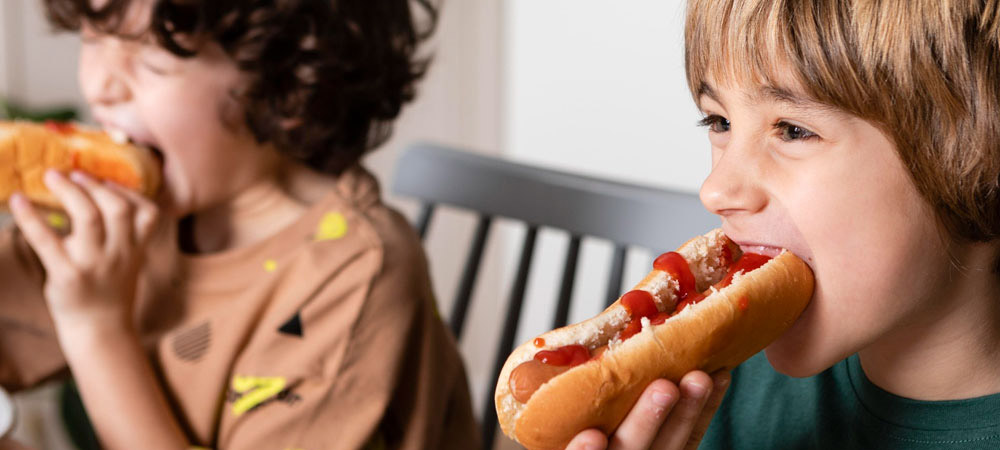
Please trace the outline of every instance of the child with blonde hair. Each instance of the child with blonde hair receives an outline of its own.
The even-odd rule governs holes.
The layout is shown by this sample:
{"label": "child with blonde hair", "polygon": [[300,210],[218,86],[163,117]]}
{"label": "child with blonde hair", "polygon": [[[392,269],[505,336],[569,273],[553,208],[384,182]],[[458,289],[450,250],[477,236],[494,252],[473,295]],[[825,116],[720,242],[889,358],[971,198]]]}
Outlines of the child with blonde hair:
{"label": "child with blonde hair", "polygon": [[723,231],[742,245],[783,247],[802,257],[813,269],[817,283],[811,304],[787,333],[729,375],[692,372],[676,385],[663,379],[652,383],[619,430],[610,438],[592,429],[579,434],[569,448],[658,449],[701,448],[738,449],[832,448],[983,449],[1000,447],[1000,83],[1000,6],[996,0],[689,0],[685,36],[688,83],[708,131],[714,167],[700,190],[704,206],[721,217]]}

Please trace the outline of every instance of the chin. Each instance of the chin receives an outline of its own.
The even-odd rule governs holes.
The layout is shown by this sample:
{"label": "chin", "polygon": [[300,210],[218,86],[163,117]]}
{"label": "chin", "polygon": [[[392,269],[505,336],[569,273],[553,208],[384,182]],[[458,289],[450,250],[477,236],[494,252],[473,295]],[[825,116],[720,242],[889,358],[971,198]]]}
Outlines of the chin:
{"label": "chin", "polygon": [[769,345],[765,351],[768,361],[775,370],[785,375],[799,378],[813,376],[827,369],[843,357],[831,357],[835,352],[835,348],[831,347],[831,335],[824,336],[816,322],[812,320],[816,310],[811,303],[796,322],[780,337]]}
{"label": "chin", "polygon": [[830,365],[825,364],[813,356],[808,354],[804,347],[792,349],[787,349],[775,343],[768,347],[765,352],[768,360],[772,367],[779,373],[792,377],[800,378],[809,377],[817,374],[828,368]]}
{"label": "chin", "polygon": [[174,186],[168,184],[162,187],[162,191],[157,199],[157,204],[161,207],[161,211],[173,217],[182,217],[188,215],[189,205],[183,199],[183,197],[172,187]]}

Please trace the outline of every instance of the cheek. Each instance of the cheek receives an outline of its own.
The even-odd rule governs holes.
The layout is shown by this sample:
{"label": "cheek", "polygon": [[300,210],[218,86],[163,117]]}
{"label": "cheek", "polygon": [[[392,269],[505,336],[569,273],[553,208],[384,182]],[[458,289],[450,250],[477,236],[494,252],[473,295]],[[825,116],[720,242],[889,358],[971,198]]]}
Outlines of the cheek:
{"label": "cheek", "polygon": [[844,155],[813,166],[817,169],[799,171],[781,191],[793,193],[784,198],[792,220],[796,224],[811,252],[811,262],[816,278],[816,294],[806,314],[775,349],[773,357],[788,372],[802,374],[814,373],[859,350],[900,324],[934,299],[937,288],[948,273],[948,257],[942,246],[932,210],[920,196],[893,152],[882,158],[851,158]]}
{"label": "cheek", "polygon": [[143,115],[146,123],[156,136],[158,141],[171,156],[180,156],[186,160],[197,159],[231,147],[233,130],[222,122],[222,94],[216,90],[194,89],[186,89],[176,86],[169,86],[158,90],[148,92],[142,102]]}
{"label": "cheek", "polygon": [[827,281],[840,292],[850,292],[851,296],[872,297],[869,304],[849,306],[862,309],[886,305],[894,293],[903,294],[912,286],[919,284],[914,282],[914,277],[921,266],[936,259],[937,238],[934,215],[912,186],[902,168],[895,165],[883,166],[873,165],[867,169],[855,170],[849,180],[826,180],[826,186],[833,186],[839,181],[839,188],[816,193],[811,199],[816,205],[827,205],[825,214],[818,213],[802,219],[815,234],[806,238],[818,244],[813,246],[817,267],[822,282]]}
{"label": "cheek", "polygon": [[83,48],[80,53],[80,58],[77,69],[77,81],[82,94],[88,101],[92,101],[96,95],[96,90],[99,85],[98,74],[97,72],[100,62],[96,56],[94,51]]}

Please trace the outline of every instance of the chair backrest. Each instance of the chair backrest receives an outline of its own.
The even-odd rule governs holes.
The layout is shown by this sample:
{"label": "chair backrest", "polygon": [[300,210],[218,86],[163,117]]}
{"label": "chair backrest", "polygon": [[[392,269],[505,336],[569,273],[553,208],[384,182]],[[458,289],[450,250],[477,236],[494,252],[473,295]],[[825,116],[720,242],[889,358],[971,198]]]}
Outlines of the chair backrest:
{"label": "chair backrest", "polygon": [[[718,226],[718,219],[704,209],[695,194],[615,182],[520,164],[436,145],[418,144],[406,149],[399,161],[393,187],[394,194],[417,199],[422,205],[416,225],[421,238],[425,236],[436,207],[445,206],[474,211],[479,216],[448,323],[456,337],[460,339],[487,238],[494,219],[501,217],[523,222],[527,229],[523,242],[495,360],[492,379],[496,379],[513,347],[533,256],[538,230],[543,227],[565,230],[571,235],[557,297],[554,303],[555,312],[553,328],[565,325],[570,307],[581,241],[585,236],[610,240],[615,245],[606,295],[608,305],[619,297],[626,254],[631,246],[657,251],[674,248],[686,239]],[[492,448],[497,423],[493,400],[494,380],[486,391],[481,418],[483,441],[487,449]]]}

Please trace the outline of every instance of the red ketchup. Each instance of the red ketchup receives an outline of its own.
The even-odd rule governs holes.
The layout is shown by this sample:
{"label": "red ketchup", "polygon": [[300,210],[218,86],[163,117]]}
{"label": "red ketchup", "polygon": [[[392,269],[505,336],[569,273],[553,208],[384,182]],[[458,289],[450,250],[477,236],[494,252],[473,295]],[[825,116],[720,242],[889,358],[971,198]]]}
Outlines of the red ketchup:
{"label": "red ketchup", "polygon": [[[675,313],[680,311],[688,305],[699,302],[706,296],[696,292],[695,278],[690,269],[688,262],[679,254],[675,252],[668,252],[658,257],[654,262],[653,267],[654,269],[666,272],[673,278],[678,281],[679,289],[677,293],[678,303],[675,309]],[[727,263],[731,260],[731,252],[726,245],[723,252],[723,257]],[[659,321],[660,324],[665,318]]]}
{"label": "red ketchup", "polygon": [[49,129],[56,132],[63,134],[68,134],[73,132],[75,128],[72,123],[50,120],[44,121],[44,126]]}
{"label": "red ketchup", "polygon": [[653,262],[653,269],[666,272],[679,283],[678,299],[683,300],[696,291],[695,280],[688,263],[679,253],[673,252],[668,252],[661,255]]}
{"label": "red ketchup", "polygon": [[[772,257],[753,253],[744,253],[741,258],[731,265],[725,277],[720,282],[715,285],[716,290],[729,286],[738,272],[747,273],[758,268],[770,260]],[[697,303],[707,297],[707,293],[701,293],[682,300],[678,305],[674,314],[678,313],[686,307],[691,304]],[[745,310],[748,304],[747,300],[744,296],[740,301],[739,305],[741,310]]]}
{"label": "red ketchup", "polygon": [[634,290],[628,292],[622,296],[621,302],[630,316],[630,321],[619,337],[623,341],[631,337],[641,331],[642,324],[641,320],[643,317],[652,319],[660,314],[655,304],[655,300],[652,294],[646,291],[640,290]]}
{"label": "red ketchup", "polygon": [[754,253],[746,253],[732,266],[731,266],[725,278],[717,286],[717,288],[722,288],[730,285],[735,275],[740,272],[747,273],[752,271],[758,268],[770,260],[772,257]]}
{"label": "red ketchup", "polygon": [[587,362],[590,358],[590,351],[585,347],[581,345],[568,345],[552,350],[544,350],[537,352],[533,358],[545,364],[557,366],[568,366],[572,367]]}

